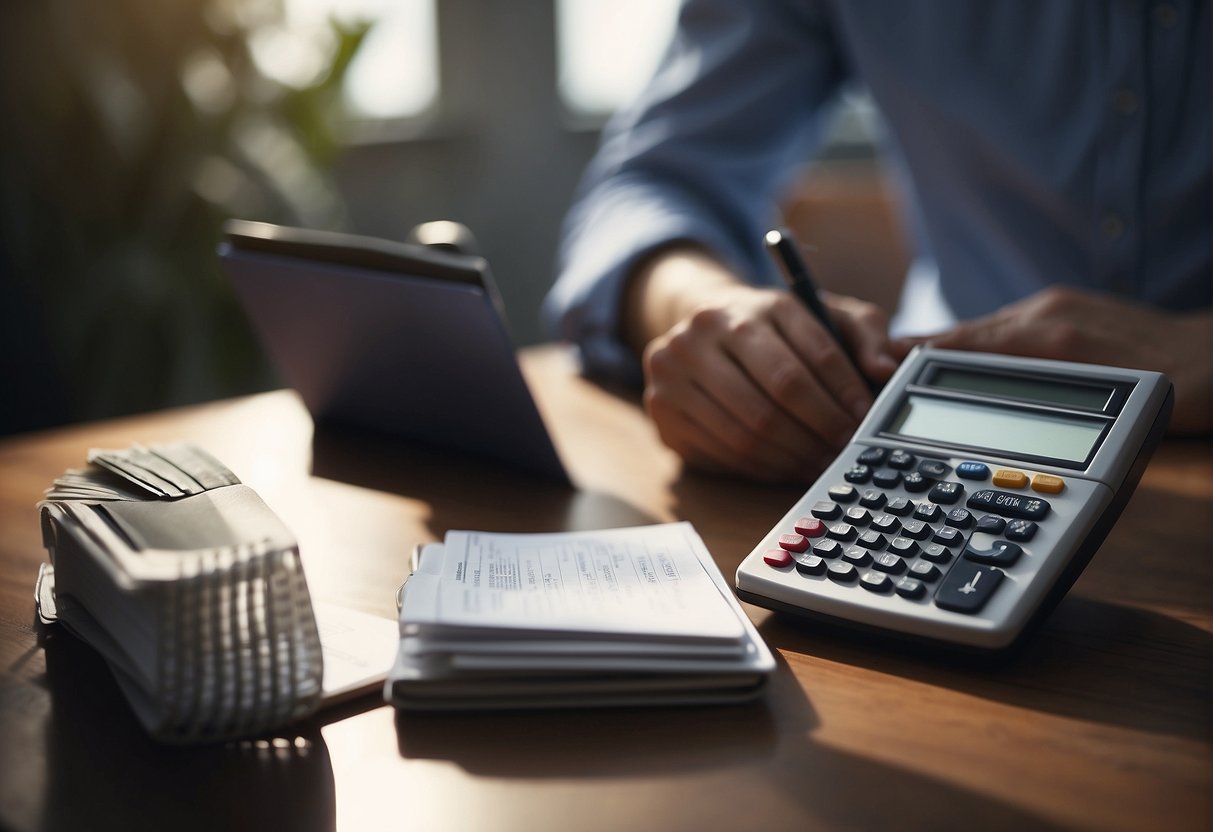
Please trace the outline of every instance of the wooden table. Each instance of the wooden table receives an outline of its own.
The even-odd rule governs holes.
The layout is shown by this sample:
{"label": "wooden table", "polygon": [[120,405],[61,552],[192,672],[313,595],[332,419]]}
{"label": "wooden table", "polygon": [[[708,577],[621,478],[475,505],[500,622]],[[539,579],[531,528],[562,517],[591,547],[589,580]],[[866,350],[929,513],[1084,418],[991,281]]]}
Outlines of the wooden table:
{"label": "wooden table", "polygon": [[566,352],[545,348],[524,352],[524,367],[579,489],[564,491],[451,456],[368,440],[317,435],[296,396],[286,391],[0,440],[0,827],[16,829],[172,829],[193,828],[485,830],[627,830],[978,828],[1198,829],[1210,826],[1211,566],[1213,562],[1213,462],[1207,441],[1167,441],[1160,450],[1121,520],[1079,582],[1021,654],[1007,664],[988,668],[945,662],[795,624],[747,607],[780,662],[767,698],[749,706],[515,714],[398,715],[373,697],[320,715],[275,740],[190,749],[158,747],[142,734],[100,659],[63,632],[39,639],[31,593],[43,552],[34,504],[59,471],[82,463],[88,449],[184,438],[206,446],[256,489],[298,535],[313,596],[390,617],[412,544],[440,538],[449,527],[539,532],[690,519],[727,575],[801,491],[682,474],[635,403],[578,379]]}

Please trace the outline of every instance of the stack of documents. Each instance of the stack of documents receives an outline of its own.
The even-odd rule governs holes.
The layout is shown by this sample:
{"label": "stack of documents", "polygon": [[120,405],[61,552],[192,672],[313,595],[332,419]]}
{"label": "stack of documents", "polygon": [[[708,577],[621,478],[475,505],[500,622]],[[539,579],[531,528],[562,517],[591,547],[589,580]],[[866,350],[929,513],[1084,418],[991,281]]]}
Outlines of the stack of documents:
{"label": "stack of documents", "polygon": [[40,507],[43,535],[53,566],[44,567],[37,594],[40,614],[46,622],[58,620],[98,650],[107,660],[141,722],[156,738],[184,742],[243,736],[275,727],[313,711],[320,697],[323,665],[317,628],[294,537],[256,493],[216,460],[192,445],[173,444],[89,452],[89,468],[69,470],[52,485]]}
{"label": "stack of documents", "polygon": [[688,522],[607,531],[525,535],[451,531],[442,543],[426,546],[401,595],[399,652],[384,689],[386,699],[399,707],[431,709],[657,704],[742,701],[758,695],[774,666],[773,657],[735,599],[697,533]]}

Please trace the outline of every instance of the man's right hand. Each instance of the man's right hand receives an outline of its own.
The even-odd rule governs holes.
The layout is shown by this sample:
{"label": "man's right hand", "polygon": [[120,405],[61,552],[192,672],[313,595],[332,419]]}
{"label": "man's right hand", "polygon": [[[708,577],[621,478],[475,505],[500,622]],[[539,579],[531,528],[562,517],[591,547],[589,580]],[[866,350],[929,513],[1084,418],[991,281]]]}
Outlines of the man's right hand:
{"label": "man's right hand", "polygon": [[[848,440],[873,401],[867,385],[841,348],[806,308],[790,292],[747,286],[716,260],[698,248],[673,248],[662,251],[639,267],[629,285],[625,314],[625,338],[644,357],[645,405],[663,441],[693,467],[769,481],[809,481],[816,477]],[[868,378],[884,382],[897,364],[888,351],[887,319],[879,307],[851,298],[827,295],[826,304]]]}

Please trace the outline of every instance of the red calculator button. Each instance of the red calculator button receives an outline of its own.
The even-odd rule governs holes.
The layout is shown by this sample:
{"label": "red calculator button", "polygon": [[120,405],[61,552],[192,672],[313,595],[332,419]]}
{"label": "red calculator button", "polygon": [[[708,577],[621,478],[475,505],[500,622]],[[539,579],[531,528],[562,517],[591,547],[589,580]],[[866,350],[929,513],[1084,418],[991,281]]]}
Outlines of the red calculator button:
{"label": "red calculator button", "polygon": [[802,517],[795,523],[794,527],[796,532],[808,538],[812,538],[819,537],[825,534],[826,530],[825,523],[820,519],[812,517]]}
{"label": "red calculator button", "polygon": [[790,553],[783,549],[769,549],[764,553],[763,560],[769,565],[775,567],[786,567],[792,563],[792,557]]}
{"label": "red calculator button", "polygon": [[778,544],[783,549],[792,552],[805,552],[809,547],[809,542],[807,537],[801,534],[784,534],[779,537]]}

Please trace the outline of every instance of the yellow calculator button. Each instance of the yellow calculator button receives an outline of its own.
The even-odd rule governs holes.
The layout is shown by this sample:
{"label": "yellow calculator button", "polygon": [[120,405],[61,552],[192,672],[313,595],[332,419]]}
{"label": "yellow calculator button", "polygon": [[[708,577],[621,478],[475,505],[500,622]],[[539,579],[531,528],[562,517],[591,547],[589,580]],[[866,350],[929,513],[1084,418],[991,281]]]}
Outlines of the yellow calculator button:
{"label": "yellow calculator button", "polygon": [[1028,483],[1028,478],[1026,474],[1020,471],[1005,469],[999,469],[994,474],[992,480],[993,484],[1000,487],[1013,488],[1024,488]]}
{"label": "yellow calculator button", "polygon": [[1032,489],[1038,492],[1056,494],[1061,492],[1065,486],[1065,482],[1063,478],[1051,475],[1043,474],[1037,474],[1032,479]]}

